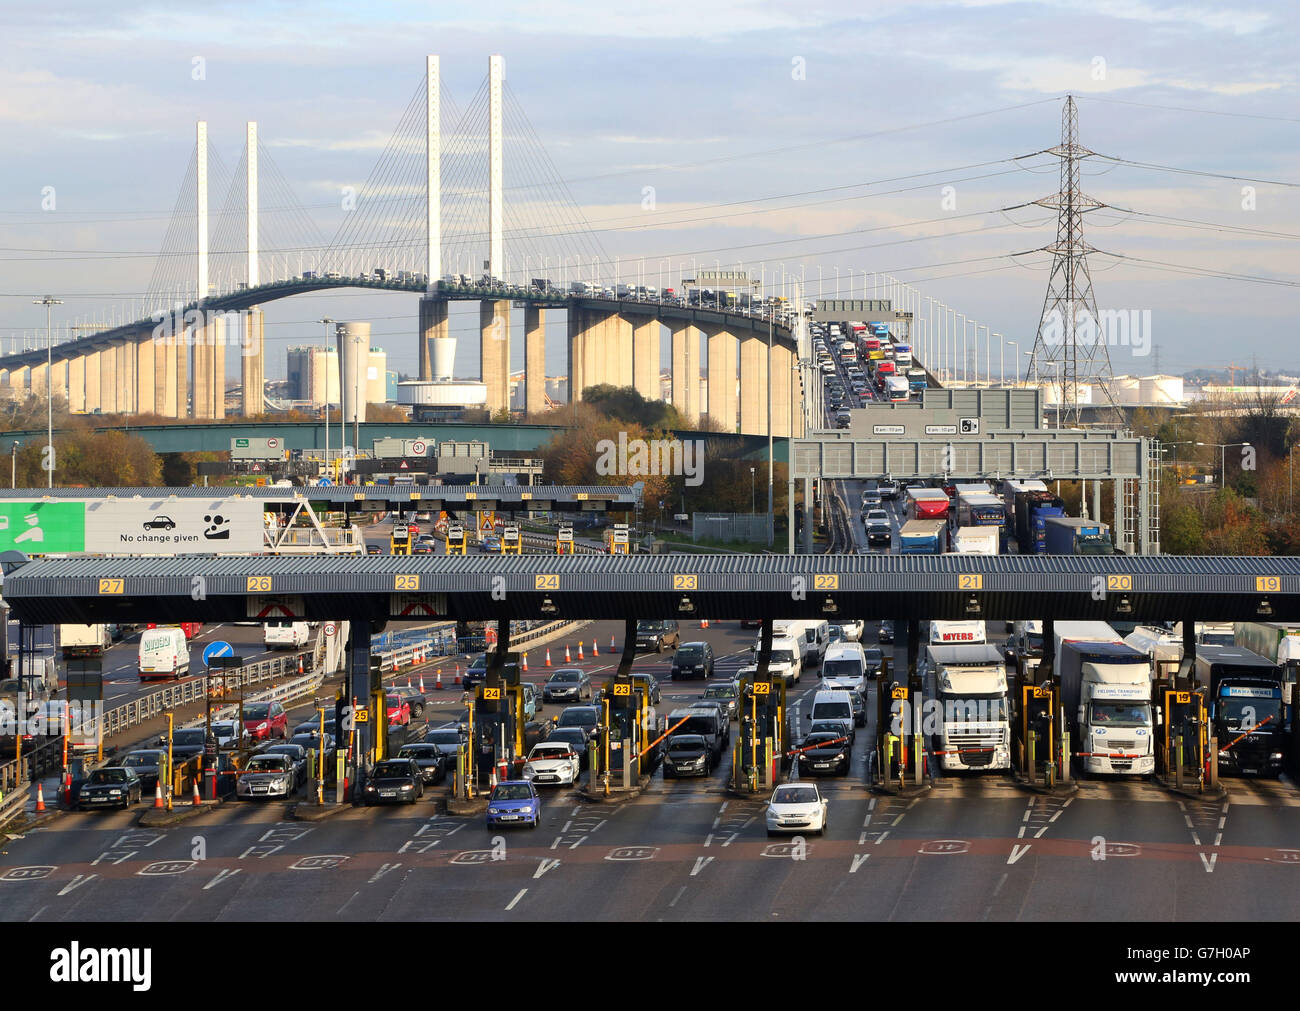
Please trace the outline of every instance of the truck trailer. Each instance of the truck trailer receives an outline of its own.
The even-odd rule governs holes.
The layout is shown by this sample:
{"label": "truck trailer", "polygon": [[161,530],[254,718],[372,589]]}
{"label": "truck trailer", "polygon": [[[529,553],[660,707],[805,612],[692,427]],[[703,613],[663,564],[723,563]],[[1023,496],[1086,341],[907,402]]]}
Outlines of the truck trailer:
{"label": "truck trailer", "polygon": [[1047,516],[1045,520],[1045,553],[1057,555],[1114,555],[1115,551],[1111,538],[1109,526],[1104,522],[1065,516]]}
{"label": "truck trailer", "polygon": [[1055,667],[1065,718],[1086,774],[1148,775],[1155,772],[1154,735],[1151,701],[1151,666],[1146,656],[1124,643],[1107,623],[1095,621],[1059,621],[1054,623]]}

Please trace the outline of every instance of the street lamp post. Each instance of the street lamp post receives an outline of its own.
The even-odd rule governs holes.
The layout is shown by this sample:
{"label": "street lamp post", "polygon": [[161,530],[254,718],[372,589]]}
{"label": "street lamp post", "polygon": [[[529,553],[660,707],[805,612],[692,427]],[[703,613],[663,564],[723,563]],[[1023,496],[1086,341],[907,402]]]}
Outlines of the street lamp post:
{"label": "street lamp post", "polygon": [[47,458],[42,462],[47,472],[47,486],[52,488],[52,481],[55,462],[52,433],[52,326],[51,321],[52,305],[63,304],[62,300],[55,299],[48,295],[40,300],[34,300],[32,304],[43,304],[47,310],[47,363],[46,382],[47,404]]}
{"label": "street lamp post", "polygon": [[329,381],[330,377],[328,366],[329,334],[328,327],[336,322],[332,319],[327,317],[317,321],[325,326],[326,343],[325,348],[326,355],[324,363],[325,380],[324,385],[324,448],[325,468],[327,479],[330,473],[329,464],[329,409],[330,405],[329,388]]}
{"label": "street lamp post", "polygon": [[1004,345],[1011,345],[1015,350],[1012,357],[1013,371],[1013,385],[1019,384],[1018,359],[1018,341],[1006,341]]}
{"label": "street lamp post", "polygon": [[1221,448],[1221,466],[1219,476],[1219,484],[1221,488],[1226,486],[1226,448],[1237,447],[1247,447],[1251,445],[1249,442],[1245,442],[1229,444],[1209,444],[1198,442],[1195,444],[1199,447]]}
{"label": "street lamp post", "polygon": [[755,471],[755,467],[750,467],[751,481],[751,515],[756,515]]}

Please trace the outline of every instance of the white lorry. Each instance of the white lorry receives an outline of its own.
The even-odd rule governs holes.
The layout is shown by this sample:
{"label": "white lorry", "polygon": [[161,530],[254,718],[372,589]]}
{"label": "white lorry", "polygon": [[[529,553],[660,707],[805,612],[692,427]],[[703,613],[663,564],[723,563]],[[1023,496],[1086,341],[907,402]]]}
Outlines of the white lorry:
{"label": "white lorry", "polygon": [[1000,528],[993,526],[970,526],[957,528],[951,542],[951,553],[980,555],[998,555],[1000,544]]}
{"label": "white lorry", "polygon": [[948,621],[937,621],[930,622],[929,644],[933,646],[940,645],[983,645],[987,642],[984,622],[976,620]]}
{"label": "white lorry", "polygon": [[1154,773],[1154,731],[1151,700],[1151,663],[1147,656],[1125,643],[1107,623],[1097,621],[1058,621],[1054,623],[1055,671],[1065,718],[1072,735],[1071,748],[1081,754],[1085,774],[1148,775]]}
{"label": "white lorry", "polygon": [[107,624],[64,624],[59,626],[59,635],[61,655],[66,659],[70,657],[96,657],[103,656],[111,646],[111,635]]}
{"label": "white lorry", "polygon": [[931,645],[926,648],[925,666],[934,673],[937,700],[942,709],[942,722],[937,748],[943,770],[1002,770],[1011,768],[1010,741],[1010,711],[1005,661],[997,647],[985,645]]}

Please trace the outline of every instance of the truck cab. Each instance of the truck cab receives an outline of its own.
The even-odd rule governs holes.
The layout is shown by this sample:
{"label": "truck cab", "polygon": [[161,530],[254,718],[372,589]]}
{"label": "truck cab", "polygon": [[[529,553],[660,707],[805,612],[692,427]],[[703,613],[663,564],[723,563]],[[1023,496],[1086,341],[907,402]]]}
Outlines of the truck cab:
{"label": "truck cab", "polygon": [[1283,676],[1279,666],[1245,649],[1207,645],[1198,648],[1195,662],[1198,679],[1208,686],[1209,719],[1218,748],[1218,767],[1220,772],[1254,775],[1278,775],[1283,769],[1286,747],[1282,693]]}
{"label": "truck cab", "polygon": [[1148,658],[1119,639],[1118,635],[1103,622],[1056,622],[1054,630],[1056,642],[1056,668],[1065,715],[1086,774],[1150,775],[1155,772],[1154,727],[1151,701],[1151,667]]}
{"label": "truck cab", "polygon": [[924,652],[923,665],[934,673],[938,699],[942,707],[942,721],[937,751],[943,770],[1002,770],[1011,768],[1010,743],[1010,709],[1005,663],[999,650],[987,644],[931,645]]}

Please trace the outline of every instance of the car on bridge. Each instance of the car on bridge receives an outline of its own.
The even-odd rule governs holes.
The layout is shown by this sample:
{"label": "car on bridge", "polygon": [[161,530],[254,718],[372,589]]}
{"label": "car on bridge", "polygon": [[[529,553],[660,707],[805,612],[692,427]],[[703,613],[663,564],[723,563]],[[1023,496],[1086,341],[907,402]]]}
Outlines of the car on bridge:
{"label": "car on bridge", "polygon": [[485,823],[489,829],[502,824],[527,824],[534,829],[539,825],[542,806],[541,798],[534,785],[529,780],[507,780],[497,784],[489,797]]}
{"label": "car on bridge", "polygon": [[823,796],[815,783],[798,782],[779,785],[774,791],[766,812],[766,827],[769,836],[784,832],[797,832],[814,831],[819,835],[824,835],[828,825],[828,800]]}
{"label": "car on bridge", "polygon": [[371,769],[364,793],[364,801],[366,805],[382,803],[403,803],[414,804],[424,794],[424,781],[422,772],[414,759],[400,757],[379,762]]}
{"label": "car on bridge", "polygon": [[132,804],[141,802],[143,792],[143,783],[133,767],[109,766],[92,771],[80,786],[77,798],[77,809],[82,810],[95,807],[120,807],[125,810]]}

